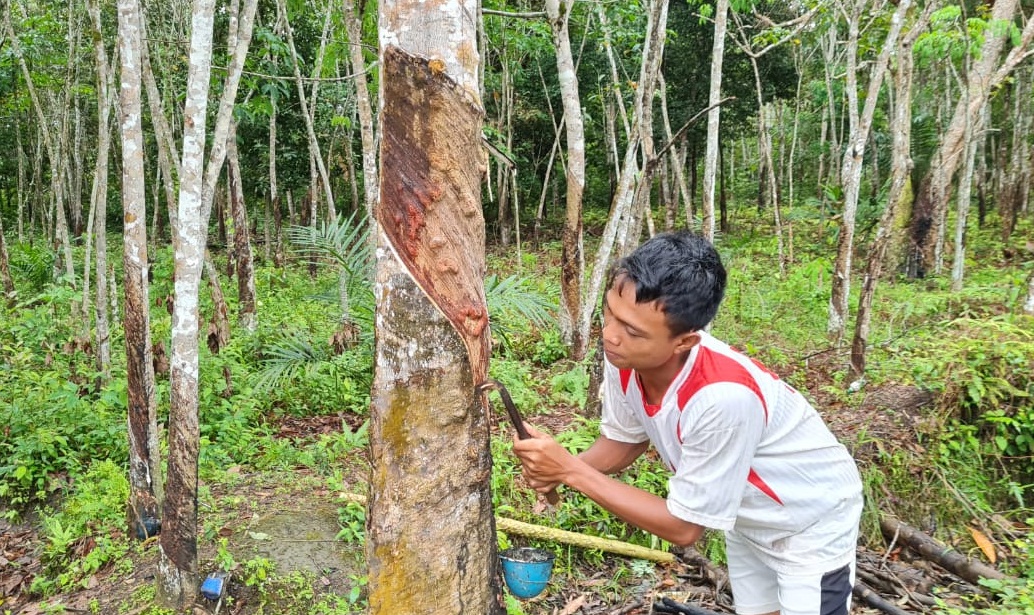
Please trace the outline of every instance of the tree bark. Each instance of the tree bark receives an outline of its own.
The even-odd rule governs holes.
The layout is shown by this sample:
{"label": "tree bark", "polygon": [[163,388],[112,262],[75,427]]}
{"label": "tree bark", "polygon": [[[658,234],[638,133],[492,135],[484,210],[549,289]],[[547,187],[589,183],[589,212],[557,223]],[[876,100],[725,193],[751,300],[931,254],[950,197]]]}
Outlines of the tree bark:
{"label": "tree bark", "polygon": [[967,581],[977,586],[981,578],[1004,580],[1010,577],[996,569],[969,558],[905,523],[885,516],[880,521],[881,532],[889,538],[896,536],[898,540],[923,557]]}
{"label": "tree bark", "polygon": [[858,50],[862,13],[872,10],[868,3],[858,0],[851,0],[851,7],[842,9],[848,21],[846,88],[848,100],[849,136],[842,163],[841,176],[844,198],[844,204],[840,220],[837,255],[834,265],[827,325],[827,332],[838,347],[843,338],[849,311],[851,264],[854,247],[854,234],[864,155],[880,92],[892,52],[895,48],[912,0],[900,0],[891,18],[890,25],[880,52],[871,69],[864,107],[859,114],[857,74],[858,68]]}
{"label": "tree bark", "polygon": [[556,51],[558,77],[564,112],[567,148],[565,221],[562,237],[561,272],[561,294],[562,298],[561,323],[562,334],[567,345],[572,359],[579,360],[585,356],[588,339],[576,325],[581,306],[581,284],[584,271],[584,253],[582,215],[582,201],[585,183],[585,137],[578,82],[572,53],[568,26],[574,5],[574,0],[546,0],[545,7]]}
{"label": "tree bark", "polygon": [[718,160],[720,112],[722,69],[729,5],[729,0],[717,0],[715,11],[715,21],[711,60],[709,99],[709,106],[704,168],[702,208],[702,232],[706,239],[713,242],[715,235],[715,184]]}
{"label": "tree bark", "polygon": [[473,388],[487,376],[490,336],[483,288],[485,239],[480,190],[485,165],[481,143],[483,112],[477,89],[476,0],[412,2],[389,0],[380,4],[381,102],[381,165],[376,285],[378,333],[371,413],[371,457],[373,461],[366,539],[370,614],[471,613],[502,615],[490,482],[489,419]]}
{"label": "tree bark", "polygon": [[[118,0],[118,10],[121,68],[120,109],[122,148],[123,255],[125,304],[124,325],[127,367],[130,499],[127,517],[131,535],[146,537],[155,533],[163,494],[158,443],[156,398],[149,316],[149,305],[146,197],[143,154],[144,143],[142,127],[141,58],[143,42],[141,37],[138,0]],[[108,308],[98,305],[99,310]]]}
{"label": "tree bark", "polygon": [[[95,328],[97,369],[106,381],[110,375],[111,358],[110,325],[108,317],[107,274],[107,238],[106,229],[108,186],[108,164],[111,141],[110,122],[111,101],[110,96],[112,67],[109,63],[103,38],[100,7],[96,0],[92,0],[88,6],[94,30],[93,34],[96,69],[98,109],[98,124],[97,155],[91,193],[90,213],[89,218],[93,223],[91,231],[95,238],[96,251],[95,262],[97,294],[95,305]],[[89,265],[89,246],[88,242],[83,287],[84,321],[89,323],[89,278],[87,274]]]}
{"label": "tree bark", "polygon": [[246,206],[244,196],[237,150],[235,129],[228,137],[227,168],[227,175],[230,188],[230,206],[234,224],[234,251],[236,258],[236,270],[238,286],[238,320],[243,329],[250,332],[255,331],[258,325],[256,304],[256,287],[253,257]]}
{"label": "tree bark", "polygon": [[374,221],[373,213],[377,206],[379,187],[373,106],[370,100],[366,74],[367,69],[362,47],[362,16],[357,14],[353,0],[342,0],[343,4],[346,29],[350,45],[350,57],[352,72],[352,82],[356,91],[362,150],[362,157],[364,200],[367,220]]}
{"label": "tree bark", "polygon": [[[959,97],[949,124],[942,136],[929,170],[920,182],[910,227],[910,246],[907,264],[907,274],[914,278],[923,277],[935,268],[934,246],[942,225],[953,177],[960,164],[964,146],[965,126],[975,122],[991,91],[1004,80],[1020,61],[1026,57],[1026,50],[1034,36],[1034,19],[1028,19],[1020,38],[1020,44],[1013,48],[1000,64],[1001,53],[1010,36],[1009,29],[989,27],[980,53],[968,72],[966,80],[966,95]],[[997,0],[993,5],[990,21],[1000,23],[1012,23],[1019,0]]]}
{"label": "tree bark", "polygon": [[170,366],[169,466],[166,496],[163,508],[163,528],[160,539],[156,597],[159,604],[167,608],[184,609],[194,601],[199,581],[196,543],[199,434],[198,411],[199,375],[198,331],[199,317],[199,288],[206,238],[204,162],[208,93],[211,68],[215,0],[194,0],[189,58],[189,70],[184,113],[183,146],[180,168],[180,188],[174,244],[174,272],[176,288],[172,320],[172,345]]}
{"label": "tree bark", "polygon": [[869,249],[867,266],[862,288],[859,296],[855,327],[852,343],[850,365],[852,380],[863,377],[865,371],[867,344],[871,325],[872,303],[887,255],[889,245],[894,236],[894,225],[901,207],[911,200],[910,179],[913,164],[910,154],[912,111],[913,60],[912,51],[915,41],[924,29],[934,9],[938,6],[940,2],[927,2],[922,14],[899,43],[896,55],[897,61],[894,84],[894,97],[891,112],[892,147],[891,182],[884,211],[878,225],[876,235]]}

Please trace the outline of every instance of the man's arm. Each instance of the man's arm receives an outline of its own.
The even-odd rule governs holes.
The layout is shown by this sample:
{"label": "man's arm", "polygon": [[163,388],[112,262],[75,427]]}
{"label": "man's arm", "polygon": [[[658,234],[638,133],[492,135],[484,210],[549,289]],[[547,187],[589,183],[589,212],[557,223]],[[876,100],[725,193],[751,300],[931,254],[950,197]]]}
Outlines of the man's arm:
{"label": "man's arm", "polygon": [[[532,487],[541,492],[546,492],[558,483],[562,483],[582,493],[624,521],[680,546],[687,546],[697,541],[703,533],[703,527],[678,518],[669,513],[664,499],[609,477],[592,463],[599,463],[603,468],[625,467],[646,448],[642,445],[630,445],[610,440],[599,442],[600,448],[590,456],[596,444],[580,457],[575,457],[550,437],[529,426],[530,439],[514,439],[514,453],[521,459],[526,479]],[[628,458],[634,450],[635,455]]]}
{"label": "man's arm", "polygon": [[578,457],[600,472],[607,474],[614,474],[623,470],[632,464],[649,446],[649,441],[638,443],[630,443],[613,440],[601,435],[587,450],[578,455]]}

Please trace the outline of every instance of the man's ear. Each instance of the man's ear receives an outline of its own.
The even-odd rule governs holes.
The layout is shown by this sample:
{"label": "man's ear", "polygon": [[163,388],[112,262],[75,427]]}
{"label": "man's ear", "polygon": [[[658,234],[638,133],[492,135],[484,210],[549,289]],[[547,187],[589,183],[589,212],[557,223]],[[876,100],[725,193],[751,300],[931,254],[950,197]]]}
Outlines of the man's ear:
{"label": "man's ear", "polygon": [[701,338],[699,331],[691,331],[677,335],[675,351],[678,352],[687,352],[690,350],[700,342]]}

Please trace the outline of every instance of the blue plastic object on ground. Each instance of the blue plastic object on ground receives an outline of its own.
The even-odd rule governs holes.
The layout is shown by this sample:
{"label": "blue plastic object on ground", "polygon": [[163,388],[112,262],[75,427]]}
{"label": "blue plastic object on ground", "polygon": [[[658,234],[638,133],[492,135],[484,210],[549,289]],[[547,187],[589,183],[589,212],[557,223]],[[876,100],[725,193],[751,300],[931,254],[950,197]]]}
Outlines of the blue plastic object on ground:
{"label": "blue plastic object on ground", "polygon": [[504,580],[511,593],[519,599],[530,599],[540,594],[546,587],[550,579],[555,555],[542,549],[527,547],[507,549],[500,554]]}
{"label": "blue plastic object on ground", "polygon": [[225,589],[227,573],[222,571],[218,571],[209,574],[204,580],[201,585],[200,592],[206,599],[214,601],[221,598]]}

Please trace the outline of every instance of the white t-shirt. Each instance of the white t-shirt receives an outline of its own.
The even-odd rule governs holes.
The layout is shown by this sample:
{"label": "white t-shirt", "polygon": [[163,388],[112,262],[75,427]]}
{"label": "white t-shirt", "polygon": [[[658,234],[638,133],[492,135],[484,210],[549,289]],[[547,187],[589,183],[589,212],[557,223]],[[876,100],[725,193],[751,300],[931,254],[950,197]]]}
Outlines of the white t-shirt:
{"label": "white t-shirt", "polygon": [[[640,384],[633,370],[621,370],[605,362],[602,434],[610,439],[635,444],[649,439],[672,474],[667,501],[669,513],[684,520],[715,529],[734,531],[778,559],[781,541],[798,534],[843,507],[843,502],[860,499],[861,483],[853,458],[831,433],[810,403],[798,392],[760,364],[743,355],[704,332],[658,406],[645,406]],[[858,523],[857,517],[844,523]]]}

